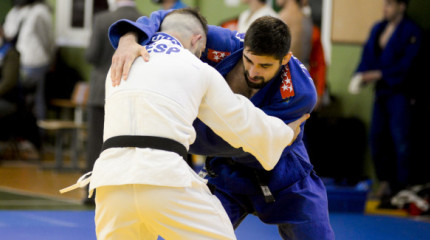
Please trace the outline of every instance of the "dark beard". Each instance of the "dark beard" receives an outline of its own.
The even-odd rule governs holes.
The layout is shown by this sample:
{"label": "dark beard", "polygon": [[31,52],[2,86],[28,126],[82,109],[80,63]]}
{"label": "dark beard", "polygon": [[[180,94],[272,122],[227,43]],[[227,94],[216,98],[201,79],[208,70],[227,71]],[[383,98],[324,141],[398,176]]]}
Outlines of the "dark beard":
{"label": "dark beard", "polygon": [[261,80],[262,80],[261,83],[257,83],[251,82],[248,78],[248,73],[246,70],[244,73],[244,77],[248,86],[249,87],[253,89],[261,89],[266,85],[267,85],[268,82],[265,82],[263,77],[256,77],[256,79]]}
{"label": "dark beard", "polygon": [[[261,83],[257,83],[251,82],[248,78],[248,71],[244,70],[244,77],[248,86],[249,87],[253,89],[261,89],[267,85],[271,80],[269,81],[264,81],[266,80],[262,77],[258,77],[258,76],[254,79],[258,79],[263,81]],[[279,75],[280,71],[281,73],[282,66],[282,64],[277,71],[277,72],[272,79]]]}

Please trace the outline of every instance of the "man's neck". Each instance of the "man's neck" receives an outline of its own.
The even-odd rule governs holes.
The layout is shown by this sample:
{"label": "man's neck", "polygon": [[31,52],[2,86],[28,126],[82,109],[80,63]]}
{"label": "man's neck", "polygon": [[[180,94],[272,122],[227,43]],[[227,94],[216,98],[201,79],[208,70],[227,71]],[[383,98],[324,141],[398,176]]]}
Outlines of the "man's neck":
{"label": "man's neck", "polygon": [[280,14],[291,15],[302,14],[302,11],[298,3],[294,0],[286,0],[285,4],[284,5],[280,11]]}
{"label": "man's neck", "polygon": [[227,74],[225,78],[227,82],[231,89],[234,93],[242,95],[248,98],[250,98],[254,95],[260,90],[258,89],[250,88],[246,82],[244,74],[243,60],[241,58],[236,64],[234,68]]}
{"label": "man's neck", "polygon": [[252,12],[250,13],[254,13],[259,10],[265,6],[265,4],[259,1],[254,1],[249,4],[249,10]]}
{"label": "man's neck", "polygon": [[172,8],[176,3],[176,1],[163,1],[162,6],[164,10],[167,10]]}
{"label": "man's neck", "polygon": [[398,15],[389,21],[388,24],[393,25],[397,25],[403,20],[404,16],[404,14],[398,14]]}

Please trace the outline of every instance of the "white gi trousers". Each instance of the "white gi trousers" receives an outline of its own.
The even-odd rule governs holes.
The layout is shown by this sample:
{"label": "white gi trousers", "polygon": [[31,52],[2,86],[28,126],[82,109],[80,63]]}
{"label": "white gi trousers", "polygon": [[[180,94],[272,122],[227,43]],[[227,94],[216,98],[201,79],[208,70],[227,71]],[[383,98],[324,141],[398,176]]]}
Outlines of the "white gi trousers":
{"label": "white gi trousers", "polygon": [[96,202],[96,212],[95,219],[97,240],[131,240],[135,239],[150,240],[156,240],[159,232],[165,240],[213,240],[218,239],[223,240],[236,239],[233,227],[219,200],[210,191],[206,185],[205,181],[190,169],[192,177],[192,187],[171,187],[137,184],[97,187]]}

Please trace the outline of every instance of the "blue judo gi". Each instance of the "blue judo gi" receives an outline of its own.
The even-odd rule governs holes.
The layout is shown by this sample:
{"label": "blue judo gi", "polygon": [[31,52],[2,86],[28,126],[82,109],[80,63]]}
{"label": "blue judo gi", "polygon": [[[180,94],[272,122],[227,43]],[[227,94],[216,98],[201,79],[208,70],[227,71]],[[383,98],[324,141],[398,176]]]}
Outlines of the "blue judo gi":
{"label": "blue judo gi", "polygon": [[421,41],[421,35],[419,27],[408,18],[404,18],[398,25],[389,40],[384,49],[380,49],[379,42],[380,36],[389,22],[382,21],[375,24],[372,29],[368,40],[364,46],[361,60],[356,72],[362,72],[372,70],[380,70],[382,73],[382,79],[375,84],[375,94],[370,134],[371,151],[377,176],[379,180],[389,182],[394,192],[403,189],[408,183],[410,168],[411,144],[411,110],[410,101],[407,91],[412,88],[408,79],[408,75],[414,60],[418,53]]}
{"label": "blue judo gi", "polygon": [[[211,186],[215,186],[214,194],[220,199],[235,228],[249,213],[257,215],[263,222],[271,224],[278,224],[280,234],[285,239],[334,239],[334,235],[329,222],[327,197],[325,188],[321,180],[314,172],[303,142],[303,124],[301,133],[293,144],[285,149],[278,163],[272,171],[265,171],[257,160],[250,154],[232,147],[209,128],[197,119],[194,124],[197,134],[196,142],[190,146],[190,152],[201,155],[216,156],[210,160],[207,166],[215,175],[205,175]],[[288,64],[293,92],[286,95],[283,87],[285,78],[283,70],[263,88],[256,93],[251,99],[254,105],[263,110],[266,114],[280,118],[286,123],[291,122],[312,111],[317,99],[315,87],[306,68],[293,56]],[[242,56],[244,35],[230,30],[215,26],[209,26],[207,45],[201,59],[214,67],[224,76],[235,66]],[[121,20],[112,25],[109,32],[109,36],[113,46],[117,47],[120,36],[128,31],[133,30],[139,33],[139,40],[140,44],[146,44],[159,28],[160,23],[167,12],[161,11],[156,11],[149,17],[143,17],[134,22],[126,20]],[[272,196],[264,196],[261,186],[267,186]],[[286,65],[281,67],[286,70]]]}

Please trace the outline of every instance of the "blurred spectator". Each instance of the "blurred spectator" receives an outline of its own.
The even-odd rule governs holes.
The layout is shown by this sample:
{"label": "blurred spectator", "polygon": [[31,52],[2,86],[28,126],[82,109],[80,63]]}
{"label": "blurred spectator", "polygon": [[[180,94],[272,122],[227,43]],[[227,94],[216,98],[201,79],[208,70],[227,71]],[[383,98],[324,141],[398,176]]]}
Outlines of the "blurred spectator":
{"label": "blurred spectator", "polygon": [[229,29],[232,31],[237,31],[238,29],[238,17],[232,17],[234,18],[230,18],[226,20],[223,20],[219,25],[224,28]]}
{"label": "blurred spectator", "polygon": [[291,43],[291,51],[296,58],[298,58],[309,70],[310,57],[312,42],[313,23],[310,14],[305,14],[302,9],[303,6],[307,6],[307,0],[276,0],[277,5],[282,9],[279,12],[279,17],[289,26],[291,33],[292,38]]}
{"label": "blurred spectator", "polygon": [[20,55],[20,66],[21,84],[24,89],[27,101],[30,105],[34,104],[34,113],[37,119],[44,119],[46,115],[46,106],[44,90],[45,75],[50,65],[55,45],[54,41],[51,10],[49,6],[42,0],[15,0],[13,8],[8,13],[4,25],[4,29],[5,37],[10,40],[16,41],[16,47]]}
{"label": "blurred spectator", "polygon": [[[84,79],[80,73],[74,68],[70,66],[65,60],[61,53],[60,49],[57,49],[53,61],[49,70],[46,75],[45,80],[45,98],[48,104],[55,99],[71,99],[74,88],[76,83],[80,81],[84,81]],[[59,78],[62,81],[58,81]]]}
{"label": "blurred spectator", "polygon": [[[326,92],[326,63],[325,58],[324,51],[321,39],[320,22],[320,17],[315,16],[313,9],[308,0],[302,0],[302,11],[304,15],[312,20],[313,24],[312,28],[311,49],[309,59],[309,72],[314,82],[317,92],[318,97],[316,106],[314,110],[319,110],[323,103],[323,99],[326,100],[328,99],[328,92]],[[329,101],[324,101],[324,105],[327,105]]]}
{"label": "blurred spectator", "polygon": [[278,17],[278,14],[274,11],[270,5],[266,4],[266,0],[242,0],[242,2],[248,5],[248,9],[243,12],[239,15],[238,22],[238,27],[237,31],[241,33],[245,33],[251,24],[253,22],[258,18],[265,16],[269,16]]}
{"label": "blurred spectator", "polygon": [[162,6],[162,9],[166,10],[173,9],[178,9],[187,7],[186,3],[185,5],[181,0],[152,0],[153,2]]}
{"label": "blurred spectator", "polygon": [[362,84],[375,83],[375,95],[370,135],[371,152],[380,186],[378,193],[382,198],[381,207],[386,206],[390,197],[408,185],[410,176],[411,136],[411,108],[407,90],[410,83],[409,74],[415,58],[418,53],[421,42],[421,32],[418,26],[405,15],[408,2],[407,0],[385,0],[384,7],[384,19],[376,23],[370,32],[370,36],[364,47],[361,60],[356,72],[354,79],[358,79]]}
{"label": "blurred spectator", "polygon": [[19,54],[15,47],[14,43],[5,41],[3,37],[3,32],[0,26],[0,90],[0,120],[13,114],[17,111],[18,107],[17,105],[18,101],[18,90],[19,68]]}
{"label": "blurred spectator", "polygon": [[19,80],[20,66],[20,55],[15,46],[16,42],[14,41],[10,42],[5,39],[3,33],[1,26],[0,29],[0,140],[9,141],[12,139],[19,139],[25,141],[20,141],[18,146],[19,156],[14,156],[29,159],[38,158],[38,150],[40,150],[40,141],[38,129],[34,116],[22,110],[23,103],[23,99],[21,95]]}
{"label": "blurred spectator", "polygon": [[321,40],[321,33],[319,28],[314,24],[312,34],[312,39],[311,50],[309,60],[309,72],[314,82],[317,92],[317,103],[315,109],[318,110],[322,104],[325,94],[329,94],[326,91],[326,68],[325,57],[323,48]]}
{"label": "blurred spectator", "polygon": [[88,62],[93,65],[90,78],[90,91],[88,103],[88,134],[86,171],[91,171],[94,163],[100,153],[103,142],[103,129],[104,115],[105,85],[105,80],[110,67],[114,49],[111,45],[108,38],[108,28],[116,21],[122,19],[137,20],[142,14],[138,12],[134,0],[117,0],[110,3],[109,9],[116,9],[113,11],[102,11],[95,15],[90,43],[85,53],[85,57]]}

